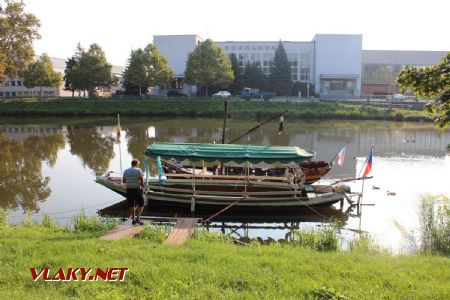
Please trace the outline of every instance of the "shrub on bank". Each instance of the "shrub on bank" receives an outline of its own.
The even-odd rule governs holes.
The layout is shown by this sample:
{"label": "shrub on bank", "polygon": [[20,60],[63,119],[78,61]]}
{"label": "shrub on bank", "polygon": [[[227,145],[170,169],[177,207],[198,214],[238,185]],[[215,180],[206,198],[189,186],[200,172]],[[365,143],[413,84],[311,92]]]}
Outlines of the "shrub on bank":
{"label": "shrub on bank", "polygon": [[87,216],[84,211],[82,211],[72,218],[72,222],[73,228],[76,232],[83,232],[100,233],[108,231],[117,226],[117,222],[113,219],[102,218],[98,216]]}
{"label": "shrub on bank", "polygon": [[0,227],[4,227],[8,226],[8,210],[1,208],[0,209]]}
{"label": "shrub on bank", "polygon": [[134,238],[147,240],[159,243],[163,243],[166,240],[168,236],[168,232],[166,228],[164,226],[152,223],[151,223],[147,225],[146,224],[143,230],[138,234]]}
{"label": "shrub on bank", "polygon": [[336,229],[336,225],[332,224],[333,225],[327,225],[317,228],[310,228],[298,230],[294,232],[293,239],[293,244],[296,245],[314,250],[323,251],[335,251],[339,250],[341,240],[337,233]]}
{"label": "shrub on bank", "polygon": [[421,196],[419,211],[420,221],[421,247],[422,251],[427,252],[440,253],[446,255],[450,255],[450,198],[443,195],[433,196],[429,195]]}

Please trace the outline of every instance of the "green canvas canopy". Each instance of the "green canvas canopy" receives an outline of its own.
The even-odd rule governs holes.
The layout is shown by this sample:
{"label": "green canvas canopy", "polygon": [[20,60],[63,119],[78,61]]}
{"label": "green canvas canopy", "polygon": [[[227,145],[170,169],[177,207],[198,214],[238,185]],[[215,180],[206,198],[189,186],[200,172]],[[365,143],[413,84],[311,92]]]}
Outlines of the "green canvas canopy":
{"label": "green canvas canopy", "polygon": [[224,163],[231,162],[240,163],[249,162],[253,164],[264,163],[270,164],[277,163],[285,164],[298,163],[305,161],[309,161],[313,160],[315,156],[315,152],[296,147],[280,146],[264,146],[233,144],[210,144],[157,142],[149,146],[145,151],[145,155],[149,157],[154,158],[159,156],[163,159],[169,159],[173,158],[180,161],[184,160],[197,161],[219,161]]}

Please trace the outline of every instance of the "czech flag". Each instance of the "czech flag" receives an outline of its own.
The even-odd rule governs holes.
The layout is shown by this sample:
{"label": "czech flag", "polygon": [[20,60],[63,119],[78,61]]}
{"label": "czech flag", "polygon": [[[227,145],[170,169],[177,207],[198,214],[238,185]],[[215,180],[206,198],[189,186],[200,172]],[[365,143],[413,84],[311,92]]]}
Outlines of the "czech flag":
{"label": "czech flag", "polygon": [[364,177],[369,176],[367,175],[371,172],[372,168],[373,149],[371,149],[366,161],[366,166],[363,176]]}
{"label": "czech flag", "polygon": [[338,156],[338,165],[342,167],[344,163],[345,157],[345,145],[344,145],[339,152],[337,156]]}

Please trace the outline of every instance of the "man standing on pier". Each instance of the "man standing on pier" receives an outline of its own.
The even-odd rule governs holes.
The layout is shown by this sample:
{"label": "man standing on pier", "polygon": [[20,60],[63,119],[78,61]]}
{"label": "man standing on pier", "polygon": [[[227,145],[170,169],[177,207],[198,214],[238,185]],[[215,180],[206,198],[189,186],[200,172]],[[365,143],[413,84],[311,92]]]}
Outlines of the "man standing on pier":
{"label": "man standing on pier", "polygon": [[131,163],[131,167],[125,170],[123,174],[123,181],[126,185],[126,194],[128,206],[130,210],[130,216],[132,219],[132,225],[138,224],[143,225],[143,223],[140,219],[144,206],[143,191],[144,182],[143,181],[143,174],[142,170],[138,167],[139,163],[138,159],[133,159]]}

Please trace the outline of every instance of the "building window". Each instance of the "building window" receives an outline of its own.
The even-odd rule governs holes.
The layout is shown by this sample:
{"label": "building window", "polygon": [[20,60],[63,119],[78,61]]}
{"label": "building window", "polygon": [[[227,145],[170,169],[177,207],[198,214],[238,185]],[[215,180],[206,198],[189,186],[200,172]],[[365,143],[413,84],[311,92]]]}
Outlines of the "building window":
{"label": "building window", "polygon": [[15,81],[11,81],[11,86],[15,86]]}
{"label": "building window", "polygon": [[261,65],[261,54],[259,53],[251,53],[250,58],[250,62],[253,64]]}
{"label": "building window", "polygon": [[398,65],[376,64],[365,64],[363,67],[363,83],[368,83],[387,84],[391,83],[398,75],[404,67],[403,65]]}
{"label": "building window", "polygon": [[242,50],[242,46],[238,46],[238,50]]}
{"label": "building window", "polygon": [[235,46],[231,46],[231,50],[236,50],[236,47]]}
{"label": "building window", "polygon": [[298,76],[297,75],[298,68],[297,67],[298,65],[297,54],[293,53],[289,53],[287,54],[289,63],[291,67],[291,76],[294,81],[296,81]]}
{"label": "building window", "polygon": [[3,81],[0,80],[0,86],[3,86]]}
{"label": "building window", "polygon": [[16,97],[16,92],[11,92],[11,96],[14,97]]}
{"label": "building window", "polygon": [[228,50],[228,46],[225,46],[225,50]]}
{"label": "building window", "polygon": [[9,92],[5,92],[5,96],[8,97],[9,97],[10,93]]}
{"label": "building window", "polygon": [[10,85],[9,81],[5,81],[5,86],[9,86]]}
{"label": "building window", "polygon": [[22,81],[17,81],[17,85],[20,86],[22,86]]}
{"label": "building window", "polygon": [[248,53],[240,53],[238,56],[239,66],[243,69],[245,66],[249,61]]}
{"label": "building window", "polygon": [[263,53],[263,57],[262,59],[263,63],[263,67],[262,70],[264,74],[268,75],[270,72],[270,66],[272,62],[273,58],[273,53]]}
{"label": "building window", "polygon": [[249,46],[245,46],[244,49],[245,50],[249,50]]}

